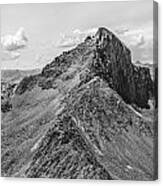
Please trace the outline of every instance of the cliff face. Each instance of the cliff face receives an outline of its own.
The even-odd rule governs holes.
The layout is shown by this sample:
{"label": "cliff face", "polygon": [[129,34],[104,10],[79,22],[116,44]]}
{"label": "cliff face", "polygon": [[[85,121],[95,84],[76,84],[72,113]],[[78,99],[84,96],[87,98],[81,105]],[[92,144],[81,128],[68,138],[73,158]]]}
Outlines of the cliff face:
{"label": "cliff face", "polygon": [[152,92],[153,85],[150,74],[149,69],[144,67],[138,67],[133,65],[131,61],[131,54],[129,49],[112,33],[104,28],[100,28],[96,34],[96,46],[95,57],[93,62],[93,66],[95,73],[106,80],[112,88],[118,92],[123,98],[127,103],[134,103],[141,107],[148,107],[148,101]]}

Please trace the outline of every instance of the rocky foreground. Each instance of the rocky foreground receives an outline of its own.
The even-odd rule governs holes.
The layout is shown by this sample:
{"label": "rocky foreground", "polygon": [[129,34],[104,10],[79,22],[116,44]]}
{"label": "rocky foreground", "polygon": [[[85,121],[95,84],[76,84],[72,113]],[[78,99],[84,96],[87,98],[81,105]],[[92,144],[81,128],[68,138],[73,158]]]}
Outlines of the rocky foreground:
{"label": "rocky foreground", "polygon": [[11,98],[12,109],[2,114],[2,164],[1,168],[2,176],[29,177],[36,177],[80,179],[118,179],[141,180],[152,180],[157,178],[157,171],[155,161],[155,148],[154,143],[157,136],[153,109],[157,107],[155,101],[157,94],[154,92],[155,84],[151,77],[149,69],[145,67],[135,66],[131,61],[131,52],[113,33],[104,28],[100,28],[93,37],[88,36],[85,41],[70,51],[65,52],[61,55],[57,57],[49,64],[43,68],[42,72],[36,75],[25,77],[17,86]]}

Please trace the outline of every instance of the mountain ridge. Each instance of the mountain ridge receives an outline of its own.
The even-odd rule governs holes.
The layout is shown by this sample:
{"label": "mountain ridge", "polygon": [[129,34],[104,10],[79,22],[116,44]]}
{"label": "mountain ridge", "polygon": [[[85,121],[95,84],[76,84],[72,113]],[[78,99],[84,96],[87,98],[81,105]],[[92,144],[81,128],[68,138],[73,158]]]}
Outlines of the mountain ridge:
{"label": "mountain ridge", "polygon": [[[148,68],[144,67],[136,66],[131,62],[131,52],[113,33],[102,27],[98,29],[98,30],[94,37],[87,37],[83,43],[79,44],[76,48],[62,54],[49,64],[44,67],[41,73],[37,76],[29,77],[33,80],[34,84],[39,84],[43,87],[45,83],[49,83],[49,87],[52,87],[52,81],[59,77],[69,69],[74,63],[79,63],[83,61],[79,58],[80,54],[83,58],[84,54],[87,58],[88,53],[92,53],[92,58],[88,65],[92,66],[87,68],[94,74],[101,77],[108,82],[109,85],[121,95],[126,102],[135,104],[141,107],[148,107],[148,101],[151,96],[153,96],[153,82]],[[17,89],[15,93],[21,94],[21,89],[19,93],[20,84]],[[51,80],[47,81],[48,77]]]}
{"label": "mountain ridge", "polygon": [[153,92],[153,83],[148,68],[134,66],[131,61],[131,54],[129,49],[111,32],[104,28],[100,28],[93,37],[88,36],[85,40],[75,48],[62,54],[54,59],[51,63],[45,66],[39,74],[27,77],[22,80],[17,87],[11,101],[13,108],[2,115],[2,176],[29,177],[40,177],[72,179],[76,178],[83,179],[107,179],[152,180],[157,178],[154,168],[154,147],[153,140],[155,135],[153,110],[148,105],[148,101],[154,97]]}

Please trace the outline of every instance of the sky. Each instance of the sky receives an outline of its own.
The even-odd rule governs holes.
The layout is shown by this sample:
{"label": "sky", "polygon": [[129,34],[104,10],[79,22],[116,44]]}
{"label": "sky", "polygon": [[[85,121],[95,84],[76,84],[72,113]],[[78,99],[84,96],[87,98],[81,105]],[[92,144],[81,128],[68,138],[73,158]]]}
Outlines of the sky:
{"label": "sky", "polygon": [[2,5],[0,6],[1,12],[1,69],[28,69],[41,68],[54,59],[58,55],[65,51],[75,47],[78,44],[83,41],[86,36],[95,34],[95,33],[99,27],[105,27],[115,33],[130,49],[132,53],[132,61],[134,62],[138,60],[144,63],[153,63],[153,4],[151,0],[140,1],[122,1],[102,2],[68,3],[37,4],[18,4]]}

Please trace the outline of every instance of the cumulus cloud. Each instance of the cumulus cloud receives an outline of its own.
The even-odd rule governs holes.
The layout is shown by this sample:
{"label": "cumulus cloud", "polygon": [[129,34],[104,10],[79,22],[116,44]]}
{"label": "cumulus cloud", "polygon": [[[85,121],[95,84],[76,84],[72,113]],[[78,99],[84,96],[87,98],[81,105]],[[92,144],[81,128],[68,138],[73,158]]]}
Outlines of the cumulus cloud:
{"label": "cumulus cloud", "polygon": [[71,32],[72,33],[66,34],[61,34],[61,38],[58,43],[57,46],[60,47],[67,48],[75,46],[83,41],[88,35],[90,36],[94,35],[97,31],[97,28],[91,28],[93,29],[89,29],[81,31],[82,30],[76,29]]}
{"label": "cumulus cloud", "polygon": [[148,30],[138,29],[133,29],[133,30],[126,28],[122,28],[124,29],[118,29],[115,31],[121,39],[125,41],[126,44],[130,47],[143,47],[147,44],[152,40],[152,35],[151,31],[149,32]]}
{"label": "cumulus cloud", "polygon": [[2,56],[2,60],[14,60],[20,57],[20,49],[22,49],[26,47],[27,45],[28,39],[26,35],[25,34],[24,28],[20,27],[22,28],[19,28],[17,32],[13,35],[5,35],[1,37]]}
{"label": "cumulus cloud", "polygon": [[4,50],[11,51],[17,50],[25,47],[27,44],[28,39],[27,38],[24,31],[24,28],[20,27],[22,28],[19,28],[17,32],[16,31],[15,35],[8,35],[2,36],[1,41],[2,47]]}
{"label": "cumulus cloud", "polygon": [[135,32],[131,31],[133,32],[129,32],[123,36],[125,37],[129,37],[125,39],[128,39],[129,46],[140,47],[141,47],[146,44],[147,40],[145,38],[143,34],[143,32],[139,31]]}

